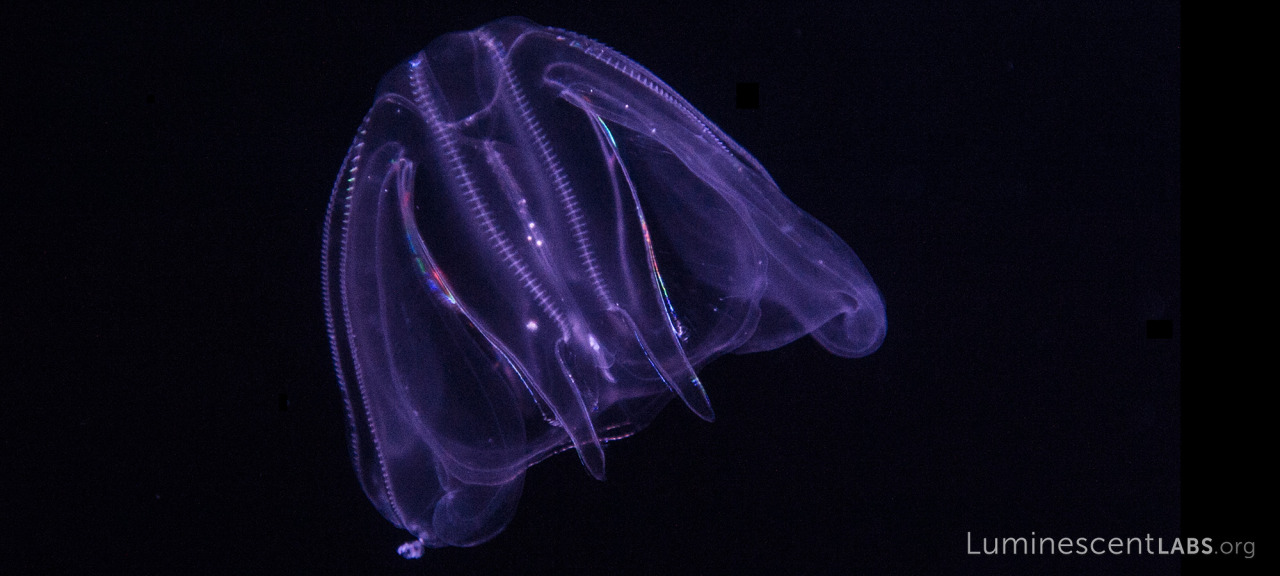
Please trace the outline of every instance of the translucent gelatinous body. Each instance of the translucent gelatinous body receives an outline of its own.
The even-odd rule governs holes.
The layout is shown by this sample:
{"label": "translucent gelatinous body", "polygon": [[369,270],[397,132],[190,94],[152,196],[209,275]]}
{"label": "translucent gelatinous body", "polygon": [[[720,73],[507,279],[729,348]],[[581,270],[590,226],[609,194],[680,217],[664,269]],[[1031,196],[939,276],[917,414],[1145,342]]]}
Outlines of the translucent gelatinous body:
{"label": "translucent gelatinous body", "polygon": [[885,335],[884,306],[870,277],[851,249],[834,233],[788,201],[756,160],[648,70],[593,40],[519,19],[504,19],[469,32],[444,36],[385,77],[341,170],[330,204],[325,237],[324,280],[334,357],[350,415],[353,460],[365,491],[384,516],[421,540],[404,548],[416,556],[423,546],[476,545],[498,534],[514,514],[526,467],[572,447],[593,477],[605,477],[604,442],[638,432],[673,397],[709,421],[713,411],[695,370],[721,354],[773,349],[808,334],[836,355],[855,357],[874,352]]}

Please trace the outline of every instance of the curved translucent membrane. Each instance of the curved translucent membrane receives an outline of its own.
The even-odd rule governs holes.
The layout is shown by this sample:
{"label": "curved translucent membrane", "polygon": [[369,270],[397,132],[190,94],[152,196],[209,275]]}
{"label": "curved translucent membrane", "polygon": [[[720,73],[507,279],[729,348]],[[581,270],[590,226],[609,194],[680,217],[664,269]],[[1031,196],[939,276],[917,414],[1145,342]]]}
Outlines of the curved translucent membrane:
{"label": "curved translucent membrane", "polygon": [[476,545],[499,533],[514,513],[527,466],[572,447],[591,476],[605,477],[604,442],[638,432],[673,397],[708,421],[714,413],[695,370],[723,353],[770,350],[810,333],[823,347],[846,358],[869,354],[880,345],[886,326],[882,301],[869,275],[851,249],[837,235],[787,200],[756,160],[648,70],[594,40],[520,19],[504,19],[465,33],[444,36],[385,77],[341,170],[330,205],[325,236],[324,279],[334,357],[349,411],[353,461],[368,496],[386,517],[421,540],[408,548]]}

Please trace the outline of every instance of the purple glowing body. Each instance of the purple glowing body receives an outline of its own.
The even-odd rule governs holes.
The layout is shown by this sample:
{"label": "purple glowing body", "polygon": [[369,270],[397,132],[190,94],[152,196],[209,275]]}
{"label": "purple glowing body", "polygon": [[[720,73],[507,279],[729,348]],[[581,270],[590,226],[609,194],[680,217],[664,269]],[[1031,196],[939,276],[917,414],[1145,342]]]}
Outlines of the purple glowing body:
{"label": "purple glowing body", "polygon": [[514,515],[526,468],[560,451],[574,449],[591,476],[605,477],[605,444],[643,429],[669,400],[677,398],[703,419],[714,415],[696,370],[722,353],[771,350],[808,334],[836,355],[857,358],[879,347],[887,326],[878,289],[853,251],[833,232],[790,202],[754,158],[648,70],[592,39],[518,19],[504,19],[465,33],[444,36],[385,76],[340,172],[330,204],[325,234],[324,281],[333,352],[350,419],[352,458],[366,494],[386,518],[418,538],[401,553],[415,556],[424,547],[476,545],[497,535]]}

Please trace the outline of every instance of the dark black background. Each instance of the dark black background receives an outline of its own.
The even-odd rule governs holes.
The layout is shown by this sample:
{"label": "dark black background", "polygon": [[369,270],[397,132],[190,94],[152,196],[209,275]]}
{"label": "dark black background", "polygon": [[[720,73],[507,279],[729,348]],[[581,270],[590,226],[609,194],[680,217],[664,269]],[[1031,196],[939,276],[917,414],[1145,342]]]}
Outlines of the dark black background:
{"label": "dark black background", "polygon": [[[164,3],[44,5],[6,19],[7,136],[14,149],[3,218],[6,349],[17,361],[6,366],[0,561],[5,573],[664,573],[1173,573],[1179,556],[973,556],[965,540],[1015,536],[1258,539],[1223,515],[1256,499],[1253,469],[1210,447],[1203,465],[1241,481],[1228,492],[1191,491],[1182,479],[1183,443],[1210,433],[1184,426],[1181,366],[1180,18],[1177,3],[1127,2],[622,3],[545,6],[523,3],[262,3],[181,8]],[[774,352],[722,358],[702,372],[719,419],[711,425],[673,404],[643,433],[608,446],[609,481],[591,480],[570,452],[531,468],[520,507],[507,531],[480,547],[434,551],[413,563],[393,552],[408,537],[380,517],[361,492],[347,457],[342,401],[332,372],[320,293],[320,236],[332,180],[382,75],[435,37],[514,14],[595,37],[650,68],[758,158],[792,200],[835,230],[860,255],[885,297],[890,329],[882,350],[858,361],[833,358],[807,339]],[[759,82],[760,109],[734,109],[736,83]],[[1211,439],[1249,448],[1258,440],[1240,423]],[[1210,503],[1198,525],[1182,522],[1184,494]],[[1172,321],[1172,339],[1148,339],[1145,326],[1152,318]],[[1199,563],[1236,568],[1249,562],[1215,556]]]}

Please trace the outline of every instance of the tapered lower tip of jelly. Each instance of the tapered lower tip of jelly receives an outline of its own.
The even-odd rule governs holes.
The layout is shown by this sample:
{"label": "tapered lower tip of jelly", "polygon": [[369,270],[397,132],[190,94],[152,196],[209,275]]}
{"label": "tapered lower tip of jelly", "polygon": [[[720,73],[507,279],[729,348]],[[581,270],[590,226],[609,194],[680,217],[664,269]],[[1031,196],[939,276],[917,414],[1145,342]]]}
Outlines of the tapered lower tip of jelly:
{"label": "tapered lower tip of jelly", "polygon": [[699,379],[695,375],[693,378],[679,386],[676,387],[677,394],[689,409],[702,419],[708,422],[713,422],[715,418],[714,412],[711,406],[710,401]]}
{"label": "tapered lower tip of jelly", "polygon": [[598,480],[605,481],[605,461],[603,447],[598,443],[592,443],[587,445],[578,446],[578,453],[581,461],[584,467],[591,476]]}

